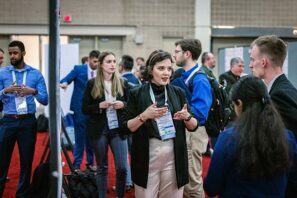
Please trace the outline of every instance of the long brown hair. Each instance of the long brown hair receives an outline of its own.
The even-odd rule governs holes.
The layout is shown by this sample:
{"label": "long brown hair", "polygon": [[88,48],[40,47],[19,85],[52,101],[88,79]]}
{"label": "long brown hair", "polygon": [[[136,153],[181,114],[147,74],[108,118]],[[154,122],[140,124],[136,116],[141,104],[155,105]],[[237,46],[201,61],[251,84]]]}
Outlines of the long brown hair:
{"label": "long brown hair", "polygon": [[[93,88],[91,92],[92,97],[95,98],[100,98],[104,96],[104,79],[103,70],[102,68],[103,62],[106,56],[111,55],[113,55],[115,58],[115,54],[112,52],[102,52],[99,57],[99,65],[97,71],[97,75],[95,78],[95,80]],[[111,93],[113,97],[116,97],[118,93],[121,96],[125,95],[124,94],[124,82],[117,70],[116,70],[112,77],[111,81],[112,81]]]}

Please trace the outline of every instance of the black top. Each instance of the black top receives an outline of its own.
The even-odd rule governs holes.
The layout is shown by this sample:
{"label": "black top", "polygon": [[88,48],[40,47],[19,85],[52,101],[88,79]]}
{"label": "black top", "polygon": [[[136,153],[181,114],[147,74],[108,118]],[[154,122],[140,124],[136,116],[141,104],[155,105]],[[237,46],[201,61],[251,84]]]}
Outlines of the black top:
{"label": "black top", "polygon": [[[95,80],[94,79],[90,79],[87,84],[84,94],[82,104],[82,112],[88,116],[86,129],[86,133],[88,138],[98,138],[103,134],[103,130],[107,125],[106,109],[99,109],[99,103],[106,100],[104,95],[100,98],[98,98],[94,99],[91,94],[91,92],[93,88]],[[117,95],[115,100],[119,100],[124,102],[124,106],[125,104],[126,106],[127,96],[129,93],[130,86],[128,85],[127,81],[124,81],[124,94],[123,96]],[[110,135],[114,135],[119,134],[120,128],[117,128],[110,131]],[[124,109],[118,109],[117,111],[117,115],[119,122],[120,122],[119,118],[124,111]],[[121,138],[125,138],[125,137],[121,132],[120,136]]]}
{"label": "black top", "polygon": [[[154,130],[152,120],[148,120],[143,124],[134,132],[132,136],[131,157],[131,163],[132,179],[134,183],[142,187],[146,188],[147,184],[149,167],[149,143],[150,135],[149,131]],[[177,183],[177,187],[179,188],[188,183],[188,168],[187,147],[185,133],[185,123],[181,120],[173,120],[176,131],[176,136],[174,139],[174,146],[175,164]],[[126,112],[122,114],[121,121],[123,127],[129,130],[127,126],[127,121],[134,118],[144,111],[152,104],[152,100],[150,99],[149,88],[149,83],[135,88],[131,90],[127,104]],[[166,85],[168,96],[168,104],[170,107],[171,113],[173,116],[176,112],[181,110],[186,102],[186,97],[184,91],[181,89],[172,85]]]}
{"label": "black top", "polygon": [[[165,87],[163,86],[159,86],[153,83],[151,83],[152,88],[155,98],[155,99],[157,103],[157,107],[161,107],[165,105]],[[152,119],[153,126],[153,130],[149,130],[149,134],[150,138],[157,138],[161,140],[161,139],[156,122],[153,120]]]}
{"label": "black top", "polygon": [[235,84],[240,78],[240,76],[238,76],[234,75],[230,70],[224,73],[219,76],[219,82],[221,85],[225,87],[226,92],[229,94],[230,91],[234,83]]}
{"label": "black top", "polygon": [[151,83],[151,86],[157,103],[158,108],[159,107],[164,106],[165,104],[165,86],[159,86],[153,83]]}

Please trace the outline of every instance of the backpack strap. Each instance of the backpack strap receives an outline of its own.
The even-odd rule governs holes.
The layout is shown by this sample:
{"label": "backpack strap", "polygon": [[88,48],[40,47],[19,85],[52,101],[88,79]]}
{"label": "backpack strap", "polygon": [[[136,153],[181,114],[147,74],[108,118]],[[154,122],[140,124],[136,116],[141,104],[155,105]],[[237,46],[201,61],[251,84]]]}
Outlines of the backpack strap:
{"label": "backpack strap", "polygon": [[199,66],[193,71],[192,72],[185,81],[185,84],[188,85],[189,85],[189,81],[193,79],[194,77],[195,75],[196,77],[197,72],[198,74],[201,68],[203,66],[201,65]]}
{"label": "backpack strap", "polygon": [[203,72],[199,70],[194,73],[193,71],[190,76],[192,77],[186,80],[188,80],[188,84],[187,82],[186,84],[188,88],[191,93],[193,92],[193,82],[195,78],[198,74],[205,75],[209,82],[209,80],[210,80],[206,73]]}

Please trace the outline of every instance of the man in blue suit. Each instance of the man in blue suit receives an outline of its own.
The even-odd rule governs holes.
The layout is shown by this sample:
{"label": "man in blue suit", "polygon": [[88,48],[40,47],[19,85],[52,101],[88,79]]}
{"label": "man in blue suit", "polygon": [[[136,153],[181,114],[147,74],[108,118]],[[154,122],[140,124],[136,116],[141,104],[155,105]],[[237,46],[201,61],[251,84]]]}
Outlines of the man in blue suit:
{"label": "man in blue suit", "polygon": [[137,78],[132,72],[134,61],[132,57],[128,55],[123,55],[119,64],[119,72],[121,73],[122,77],[126,79],[130,85],[134,86],[139,85],[139,82]]}
{"label": "man in blue suit", "polygon": [[71,100],[70,108],[74,113],[74,124],[75,136],[74,157],[74,161],[73,163],[74,167],[77,171],[80,170],[80,166],[82,162],[84,151],[85,146],[86,148],[86,153],[87,159],[86,168],[96,172],[96,167],[93,166],[94,160],[93,158],[94,154],[93,149],[90,143],[86,137],[86,116],[82,112],[82,99],[86,85],[88,80],[96,76],[97,69],[99,62],[99,56],[100,52],[97,50],[90,51],[88,63],[89,64],[75,65],[72,71],[64,78],[60,82],[60,86],[62,89],[66,89],[68,85],[72,82],[74,82],[74,88]]}

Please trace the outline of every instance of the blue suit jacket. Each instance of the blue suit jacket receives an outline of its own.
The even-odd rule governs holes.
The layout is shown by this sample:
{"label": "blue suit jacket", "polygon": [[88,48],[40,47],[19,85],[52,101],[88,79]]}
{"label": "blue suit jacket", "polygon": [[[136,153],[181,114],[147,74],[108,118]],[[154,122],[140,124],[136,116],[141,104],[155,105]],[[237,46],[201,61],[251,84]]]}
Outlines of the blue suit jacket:
{"label": "blue suit jacket", "polygon": [[82,99],[88,80],[88,69],[86,64],[82,65],[75,65],[72,71],[64,78],[59,82],[61,83],[65,83],[66,81],[68,85],[69,84],[74,81],[74,87],[70,105],[70,110],[75,111],[81,112],[82,110]]}
{"label": "blue suit jacket", "polygon": [[122,74],[122,78],[123,77],[130,83],[134,86],[139,85],[139,81],[138,80],[131,72],[127,72],[127,73]]}

